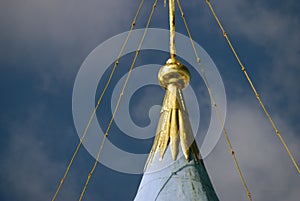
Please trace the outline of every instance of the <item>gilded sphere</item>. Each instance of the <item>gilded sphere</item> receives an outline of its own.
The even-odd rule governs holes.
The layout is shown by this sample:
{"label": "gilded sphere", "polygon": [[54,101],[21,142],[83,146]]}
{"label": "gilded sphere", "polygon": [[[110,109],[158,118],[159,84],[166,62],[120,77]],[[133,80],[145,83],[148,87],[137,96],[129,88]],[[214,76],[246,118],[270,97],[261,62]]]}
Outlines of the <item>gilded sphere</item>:
{"label": "gilded sphere", "polygon": [[180,89],[185,88],[188,84],[190,80],[190,74],[188,69],[176,59],[169,59],[166,63],[166,65],[162,66],[159,71],[158,75],[158,79],[160,83],[161,86],[166,89],[169,84],[173,84],[180,88]]}

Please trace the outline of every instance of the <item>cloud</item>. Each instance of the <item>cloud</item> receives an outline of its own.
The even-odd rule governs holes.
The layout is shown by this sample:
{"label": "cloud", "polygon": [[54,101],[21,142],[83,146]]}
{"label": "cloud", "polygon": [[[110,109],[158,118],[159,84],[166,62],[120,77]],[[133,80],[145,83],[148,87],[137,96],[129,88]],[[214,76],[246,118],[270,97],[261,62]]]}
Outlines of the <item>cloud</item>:
{"label": "cloud", "polygon": [[[243,104],[239,101],[230,104],[226,126],[229,134],[239,163],[254,200],[260,201],[279,200],[293,201],[298,199],[300,195],[299,190],[300,183],[298,178],[299,176],[297,172],[275,133],[272,129],[268,121],[256,106],[248,103]],[[223,137],[213,152],[206,160],[206,165],[212,179],[215,189],[219,195],[221,200],[247,200],[246,194],[239,178],[224,137]],[[287,127],[283,126],[283,130],[282,134],[299,164],[300,153],[299,144],[300,140],[294,137],[292,131]],[[284,120],[278,118],[277,121],[284,126]]]}
{"label": "cloud", "polygon": [[125,31],[129,30],[131,21],[138,5],[133,4],[125,1],[101,1],[91,0],[83,2],[74,0],[57,1],[37,0],[21,1],[14,0],[1,3],[0,14],[0,23],[2,28],[0,40],[2,44],[0,48],[1,59],[10,64],[1,66],[15,68],[19,71],[22,70],[29,72],[40,78],[40,89],[49,92],[57,92],[58,85],[67,85],[73,82],[75,76],[78,69],[85,58],[96,46],[113,35],[118,34],[121,28]]}
{"label": "cloud", "polygon": [[[36,42],[40,39],[56,40],[56,42],[61,42],[65,43],[70,42],[76,42],[73,40],[80,39],[77,37],[87,35],[99,38],[101,32],[101,37],[105,34],[110,33],[112,28],[117,28],[122,22],[127,20],[133,14],[134,10],[128,8],[135,7],[135,6],[124,1],[113,2],[105,0],[100,2],[95,0],[89,0],[84,3],[74,0],[56,1],[39,0],[19,1],[13,0],[3,4],[1,10],[3,11],[1,14],[6,17],[1,18],[1,22],[6,26],[4,31],[11,34],[31,40],[31,42]],[[120,12],[125,9],[129,10],[129,12]],[[112,11],[115,15],[110,15]],[[76,41],[80,43],[85,41]],[[127,27],[131,27],[129,23]]]}

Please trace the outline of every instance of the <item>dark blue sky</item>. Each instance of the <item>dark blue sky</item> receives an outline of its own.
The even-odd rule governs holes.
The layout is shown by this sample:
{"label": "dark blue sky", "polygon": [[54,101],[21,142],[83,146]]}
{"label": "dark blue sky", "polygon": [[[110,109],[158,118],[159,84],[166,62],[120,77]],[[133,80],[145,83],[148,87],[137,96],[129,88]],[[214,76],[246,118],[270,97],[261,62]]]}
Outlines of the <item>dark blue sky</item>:
{"label": "dark blue sky", "polygon": [[[29,0],[25,1],[3,0],[0,7],[0,87],[2,94],[1,98],[0,129],[1,133],[0,150],[0,200],[19,201],[50,200],[79,140],[73,121],[72,112],[72,93],[74,81],[82,63],[89,53],[101,43],[113,36],[128,30],[140,1],[120,0],[85,1],[71,0]],[[299,77],[300,73],[300,3],[294,0],[278,1],[265,1],[227,0],[225,1],[211,1],[220,17],[222,22],[266,105],[299,163],[300,159],[299,111],[300,93]],[[290,160],[256,101],[255,97],[227,45],[204,0],[195,0],[191,2],[182,1],[186,16],[195,40],[207,51],[216,64],[224,82],[228,104],[226,124],[243,171],[255,201],[279,200],[294,201],[299,199],[300,179]],[[99,164],[90,183],[84,200],[120,201],[133,199],[142,175],[134,175],[117,172]],[[220,200],[247,200],[223,136],[214,150],[205,160],[207,168]],[[87,175],[95,159],[82,147],[57,200],[69,201],[78,199]],[[147,117],[150,106],[162,102],[163,92],[159,87],[151,86],[140,90],[132,100],[130,109],[133,120],[140,126],[145,126],[150,121]],[[150,149],[152,140],[129,139],[113,125],[111,140],[116,142],[118,146],[136,153],[143,153]],[[168,28],[168,11],[160,0],[150,26],[154,28]],[[136,63],[140,65],[153,62],[163,64],[167,58],[167,54],[155,52],[144,52]],[[113,88],[111,88],[102,106],[97,114],[101,120],[100,125],[105,127],[111,114],[109,102]],[[137,23],[137,28],[144,28],[153,1],[146,1]],[[186,35],[179,13],[177,13],[177,31]],[[116,81],[127,71],[123,69],[117,72]],[[104,76],[99,85],[99,91],[108,77]],[[128,54],[124,61],[126,65],[132,56]],[[191,80],[196,85],[203,85],[202,81]]]}

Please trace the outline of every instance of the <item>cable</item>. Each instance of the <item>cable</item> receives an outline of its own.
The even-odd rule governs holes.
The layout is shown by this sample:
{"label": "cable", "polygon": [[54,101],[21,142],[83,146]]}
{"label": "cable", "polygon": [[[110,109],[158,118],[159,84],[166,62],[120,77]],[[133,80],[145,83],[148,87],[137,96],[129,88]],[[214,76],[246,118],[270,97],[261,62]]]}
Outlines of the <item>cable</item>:
{"label": "cable", "polygon": [[196,59],[199,66],[201,70],[201,72],[203,76],[204,81],[208,89],[209,94],[212,102],[212,106],[214,107],[218,120],[222,127],[223,133],[230,150],[233,160],[243,185],[248,197],[249,201],[252,201],[251,193],[250,192],[243,175],[235,155],[235,152],[232,145],[223,121],[222,116],[219,110],[212,92],[209,84],[203,67],[197,51],[194,44],[187,22],[185,18],[183,10],[179,0],[177,0],[177,3],[180,10],[182,19],[183,19],[184,23],[186,29],[193,48]]}
{"label": "cable", "polygon": [[93,174],[96,168],[103,149],[104,145],[109,133],[109,131],[113,122],[120,103],[124,93],[126,87],[130,77],[137,58],[139,54],[140,50],[146,35],[155,9],[157,4],[158,0],[155,0],[147,23],[141,40],[135,54],[135,56],[130,67],[129,71],[124,84],[115,108],[113,114],[109,123],[102,141],[100,147],[94,164],[88,176],[80,196],[79,201],[81,201],[86,191],[86,189]]}
{"label": "cable", "polygon": [[90,117],[86,127],[81,138],[80,137],[80,141],[77,146],[70,161],[64,174],[58,186],[52,199],[52,201],[54,201],[56,198],[68,174],[76,156],[80,148],[89,128],[99,106],[106,91],[110,83],[116,68],[118,66],[120,57],[122,56],[125,48],[131,35],[133,29],[134,29],[136,22],[138,16],[144,3],[144,0],[141,0],[141,2],[136,13],[132,23],[131,26],[130,31],[129,31],[125,40],[123,44],[120,52],[116,60],[108,80],[101,94],[93,111]]}
{"label": "cable", "polygon": [[256,97],[259,103],[265,114],[269,120],[271,124],[282,144],[286,150],[293,164],[298,172],[299,174],[300,172],[300,170],[297,164],[297,163],[288,147],[279,130],[271,116],[267,110],[258,93],[253,83],[244,66],[234,48],[228,36],[213,8],[209,0],[206,0],[206,2],[210,9],[224,36],[231,50],[239,64],[242,70]]}

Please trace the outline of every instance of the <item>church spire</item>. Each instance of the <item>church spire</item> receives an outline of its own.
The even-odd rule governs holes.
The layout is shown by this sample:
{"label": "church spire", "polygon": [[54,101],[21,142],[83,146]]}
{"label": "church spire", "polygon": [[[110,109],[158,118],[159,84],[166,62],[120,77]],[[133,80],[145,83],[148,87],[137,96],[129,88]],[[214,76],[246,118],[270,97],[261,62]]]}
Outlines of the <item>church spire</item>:
{"label": "church spire", "polygon": [[175,7],[174,0],[169,0],[170,43],[170,57],[164,66],[162,66],[158,74],[158,79],[161,85],[166,91],[161,111],[154,142],[146,163],[144,174],[134,201],[188,201],[192,200],[203,201],[218,201],[218,198],[214,190],[200,155],[199,150],[195,141],[189,119],[183,96],[182,91],[189,83],[190,79],[190,74],[187,68],[180,61],[176,59],[175,38]]}
{"label": "church spire", "polygon": [[160,152],[160,160],[162,160],[168,144],[170,143],[172,156],[173,160],[176,160],[178,152],[178,145],[180,140],[183,153],[188,162],[190,158],[190,151],[192,151],[194,157],[198,162],[198,156],[199,152],[196,144],[195,144],[186,108],[184,102],[181,90],[188,85],[190,78],[189,70],[176,59],[175,36],[175,4],[174,0],[169,0],[169,17],[170,39],[170,58],[160,70],[158,75],[158,79],[162,87],[166,90],[166,94],[162,108],[161,114],[154,144],[149,157],[150,161],[154,154],[158,149]]}
{"label": "church spire", "polygon": [[218,198],[214,190],[205,167],[194,138],[183,96],[182,89],[188,85],[190,78],[189,70],[175,58],[170,58],[160,70],[158,76],[160,84],[166,91],[165,97],[163,103],[158,124],[154,143],[145,166],[145,171],[136,196],[134,201],[195,201],[218,201]]}

